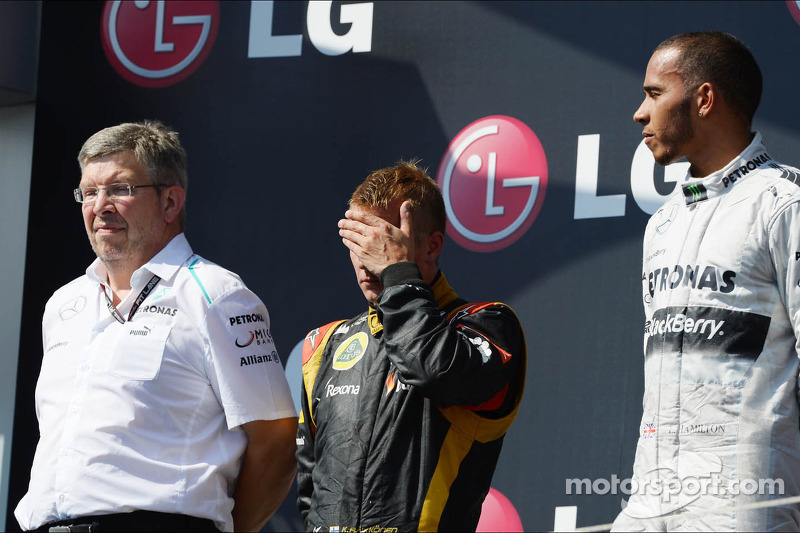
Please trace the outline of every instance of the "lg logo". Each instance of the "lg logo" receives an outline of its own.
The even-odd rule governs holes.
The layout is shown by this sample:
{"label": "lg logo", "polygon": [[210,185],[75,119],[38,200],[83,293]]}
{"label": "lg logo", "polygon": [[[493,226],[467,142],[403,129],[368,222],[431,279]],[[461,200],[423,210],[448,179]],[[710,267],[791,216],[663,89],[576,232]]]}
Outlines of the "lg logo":
{"label": "lg logo", "polygon": [[[219,1],[118,1],[106,2],[103,13],[101,34],[104,50],[112,67],[126,80],[144,87],[165,87],[185,79],[201,65],[214,45],[220,21]],[[350,52],[358,53],[371,51],[373,10],[373,3],[341,4],[339,19],[341,23],[350,25],[349,31],[341,36],[331,28],[332,1],[313,1],[308,4],[306,22],[309,39],[315,48],[324,55],[335,56]],[[275,3],[271,1],[253,1],[250,5],[250,19],[248,39],[248,58],[301,56],[303,35],[273,35],[272,23]]]}
{"label": "lg logo", "polygon": [[126,80],[144,87],[165,87],[184,79],[197,69],[209,53],[216,37],[219,21],[219,4],[215,1],[196,1],[176,2],[137,0],[132,2],[113,1],[105,3],[102,22],[102,41],[105,52],[113,68]]}
{"label": "lg logo", "polygon": [[[470,124],[452,140],[439,168],[437,180],[442,192],[448,219],[447,234],[463,247],[476,252],[493,252],[507,247],[523,236],[537,218],[543,204],[548,180],[548,165],[543,147],[535,133],[519,120],[506,116],[488,116]],[[578,136],[575,178],[575,199],[573,216],[574,220],[625,216],[626,194],[598,196],[598,171],[600,134]],[[655,213],[684,180],[689,164],[681,161],[665,167],[663,181],[676,183],[668,195],[661,195],[655,185],[655,161],[648,147],[642,141],[635,151],[630,169],[631,194],[641,210],[649,215]]]}
{"label": "lg logo", "polygon": [[786,3],[788,8],[794,19],[800,25],[800,1],[787,1]]}
{"label": "lg logo", "polygon": [[547,182],[547,164],[543,147],[534,132],[519,120],[506,116],[490,116],[472,123],[459,133],[451,143],[439,168],[437,180],[442,191],[448,220],[447,227],[448,235],[465,248],[481,252],[490,252],[504,248],[519,239],[536,219],[544,199]]}

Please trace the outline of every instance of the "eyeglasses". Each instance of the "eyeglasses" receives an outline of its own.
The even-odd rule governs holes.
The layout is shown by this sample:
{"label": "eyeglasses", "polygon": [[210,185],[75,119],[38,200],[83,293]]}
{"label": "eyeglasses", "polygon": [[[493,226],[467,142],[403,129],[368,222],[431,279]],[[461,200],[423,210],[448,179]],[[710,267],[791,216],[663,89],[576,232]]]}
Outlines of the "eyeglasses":
{"label": "eyeglasses", "polygon": [[104,187],[88,187],[83,189],[79,188],[74,189],[73,194],[75,201],[82,204],[90,204],[95,202],[98,197],[100,190],[104,190],[108,199],[112,201],[132,196],[134,189],[153,187],[161,187],[165,184],[155,184],[133,185],[126,183],[117,183]]}

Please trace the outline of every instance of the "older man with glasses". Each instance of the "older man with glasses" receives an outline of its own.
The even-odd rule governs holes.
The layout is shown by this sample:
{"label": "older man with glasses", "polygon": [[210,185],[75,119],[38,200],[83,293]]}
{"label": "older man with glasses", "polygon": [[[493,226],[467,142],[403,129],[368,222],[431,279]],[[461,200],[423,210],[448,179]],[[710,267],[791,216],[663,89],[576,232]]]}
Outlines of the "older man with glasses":
{"label": "older man with glasses", "polygon": [[267,309],[236,275],[194,254],[184,235],[187,179],[185,153],[175,133],[158,122],[126,123],[100,131],[86,141],[78,157],[83,176],[73,198],[80,203],[89,240],[97,258],[81,277],[56,291],[47,304],[43,320],[43,364],[35,393],[40,433],[28,491],[14,513],[23,529],[45,531],[259,530],[284,499],[294,476],[296,416],[287,382],[272,339]]}

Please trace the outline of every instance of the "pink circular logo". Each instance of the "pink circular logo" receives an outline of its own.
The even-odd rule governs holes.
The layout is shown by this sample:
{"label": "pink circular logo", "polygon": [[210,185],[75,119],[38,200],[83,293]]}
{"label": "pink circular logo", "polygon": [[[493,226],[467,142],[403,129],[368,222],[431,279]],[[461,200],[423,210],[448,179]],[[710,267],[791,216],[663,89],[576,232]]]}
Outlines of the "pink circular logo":
{"label": "pink circular logo", "polygon": [[146,87],[165,87],[183,80],[196,70],[205,59],[213,46],[217,34],[219,19],[219,5],[217,1],[150,1],[146,0],[126,1],[106,1],[103,12],[101,34],[104,51],[112,67],[125,79],[135,84]]}
{"label": "pink circular logo", "polygon": [[496,115],[480,119],[467,126],[451,142],[438,170],[437,181],[442,191],[447,213],[447,234],[463,247],[476,252],[493,252],[506,247],[519,239],[530,227],[538,215],[544,199],[547,182],[547,164],[544,150],[536,134],[522,122],[509,116]]}
{"label": "pink circular logo", "polygon": [[787,1],[786,4],[795,21],[800,25],[800,1]]}

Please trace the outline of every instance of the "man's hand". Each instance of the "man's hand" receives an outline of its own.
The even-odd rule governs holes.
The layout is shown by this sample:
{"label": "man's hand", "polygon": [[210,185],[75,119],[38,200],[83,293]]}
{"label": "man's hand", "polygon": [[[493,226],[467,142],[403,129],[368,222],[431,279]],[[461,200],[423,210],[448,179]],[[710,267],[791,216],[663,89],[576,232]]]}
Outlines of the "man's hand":
{"label": "man's hand", "polygon": [[369,272],[378,277],[387,266],[404,261],[415,261],[414,237],[411,220],[411,202],[405,201],[399,206],[399,228],[392,223],[398,219],[396,213],[391,211],[382,213],[351,209],[345,213],[345,218],[338,222],[339,233],[345,246],[355,255]]}

